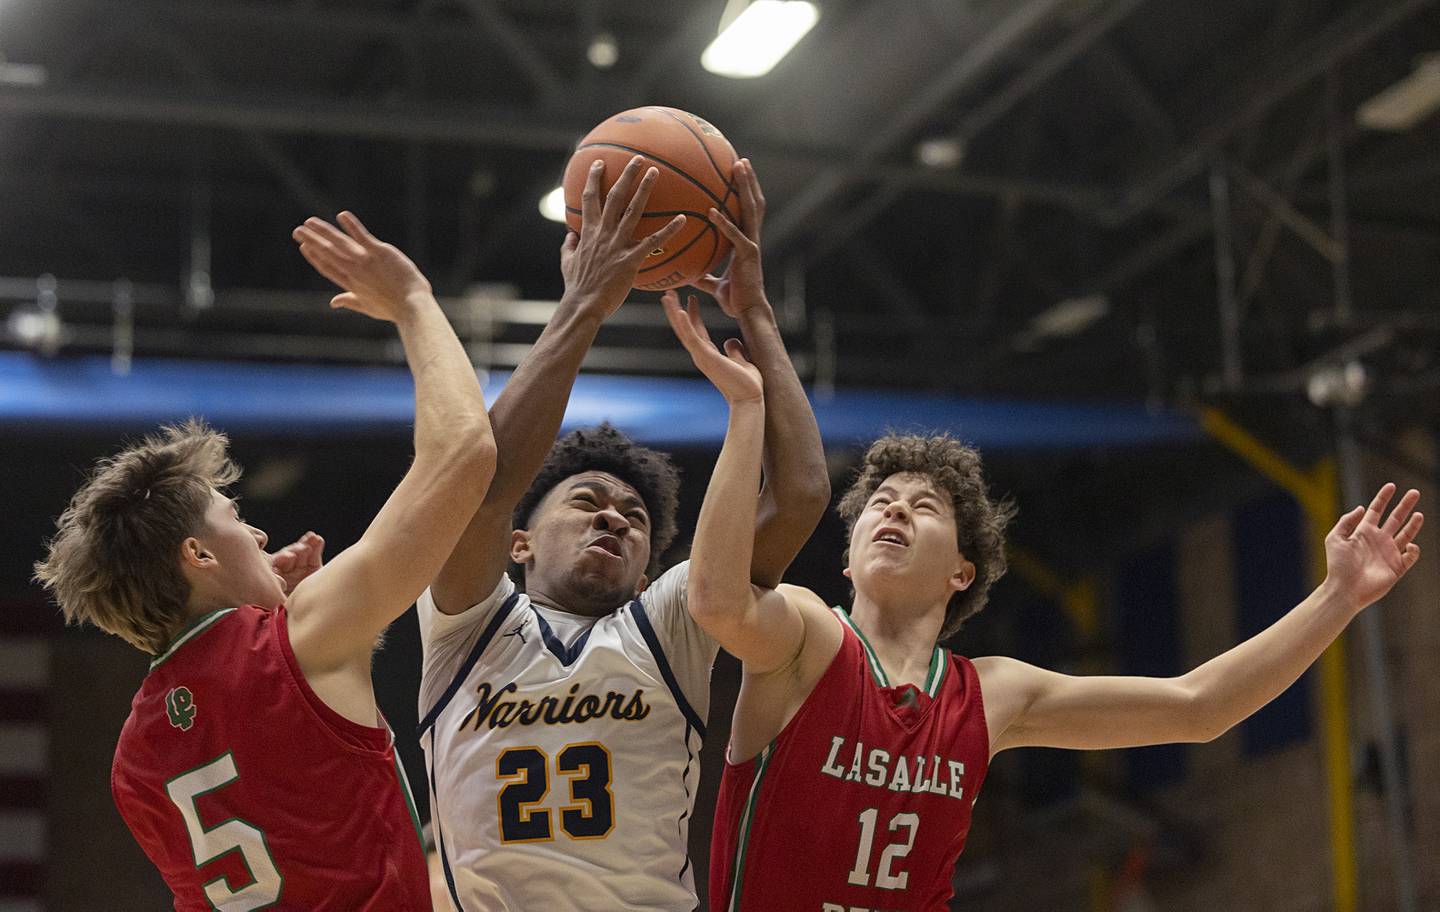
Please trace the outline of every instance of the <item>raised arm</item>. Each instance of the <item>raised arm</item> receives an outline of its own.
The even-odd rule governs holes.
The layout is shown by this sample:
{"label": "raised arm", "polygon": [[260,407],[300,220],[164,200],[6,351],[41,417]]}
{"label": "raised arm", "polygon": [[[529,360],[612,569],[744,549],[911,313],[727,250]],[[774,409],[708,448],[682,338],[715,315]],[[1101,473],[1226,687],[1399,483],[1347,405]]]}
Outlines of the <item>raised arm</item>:
{"label": "raised arm", "polygon": [[693,295],[683,310],[674,291],[665,293],[663,302],[668,320],[695,363],[728,401],[729,415],[726,436],[703,501],[690,553],[687,606],[693,618],[725,648],[746,664],[747,672],[764,673],[786,664],[797,652],[804,634],[801,617],[779,592],[751,585],[750,574],[765,423],[766,403],[760,371],[746,359],[744,346],[736,339],[727,340],[723,354],[716,348],[706,332]]}
{"label": "raised arm", "polygon": [[766,588],[775,588],[829,506],[830,489],[824,453],[817,422],[785,346],[764,288],[759,239],[766,205],[755,171],[748,159],[741,159],[731,174],[739,192],[741,226],[737,227],[715,208],[710,211],[710,218],[731,241],[735,251],[724,276],[705,276],[696,286],[715,296],[724,311],[737,320],[750,359],[759,370],[765,387],[764,481],[754,534],[754,555],[751,567],[751,581]]}
{"label": "raised arm", "polygon": [[416,599],[441,565],[485,495],[494,470],[495,451],[475,370],[417,267],[397,249],[374,238],[352,214],[339,215],[345,233],[316,218],[294,232],[303,255],[322,274],[345,290],[331,304],[395,323],[416,385],[415,457],[411,467],[358,542],[304,579],[287,599],[292,647],[306,676],[358,667],[368,676],[369,655],[379,634]]}
{"label": "raised arm", "polygon": [[1368,507],[1359,507],[1342,517],[1326,538],[1327,578],[1312,594],[1265,631],[1178,678],[1073,677],[1045,671],[1014,660],[997,658],[977,659],[991,730],[991,753],[1014,747],[1037,746],[1084,749],[1126,747],[1175,742],[1204,742],[1219,736],[1278,696],[1301,675],[1359,612],[1382,597],[1420,558],[1415,539],[1424,516],[1413,512],[1420,493],[1409,490],[1382,524],[1384,513],[1396,487],[1387,483]]}
{"label": "raised arm", "polygon": [[677,216],[659,231],[639,241],[632,240],[658,172],[654,167],[641,174],[642,158],[632,159],[602,204],[600,191],[603,166],[598,159],[588,174],[582,198],[582,230],[567,235],[560,254],[566,292],[541,335],[506,384],[490,412],[498,453],[498,467],[487,497],[432,585],[436,607],[444,613],[459,614],[490,595],[508,564],[512,511],[532,482],[556,438],[576,376],[603,320],[621,306],[646,255],[684,225],[684,216]]}

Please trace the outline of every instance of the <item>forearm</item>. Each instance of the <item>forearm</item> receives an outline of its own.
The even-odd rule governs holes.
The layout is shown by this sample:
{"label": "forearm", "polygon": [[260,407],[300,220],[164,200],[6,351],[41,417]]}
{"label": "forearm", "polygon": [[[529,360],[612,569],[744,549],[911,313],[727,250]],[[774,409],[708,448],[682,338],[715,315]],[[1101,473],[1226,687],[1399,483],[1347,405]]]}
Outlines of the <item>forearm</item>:
{"label": "forearm", "polygon": [[1257,711],[1291,686],[1339,635],[1353,617],[1356,609],[1333,588],[1324,584],[1283,617],[1262,632],[1183,676],[1181,681],[1193,695],[1194,721],[1202,734],[1214,738]]}
{"label": "forearm", "polygon": [[396,324],[415,387],[415,451],[417,460],[448,460],[455,451],[475,448],[478,437],[489,438],[482,392],[468,356],[434,298],[427,294],[409,311],[409,316]]}
{"label": "forearm", "polygon": [[762,399],[738,402],[731,405],[727,433],[702,505],[691,550],[689,573],[689,608],[704,626],[708,617],[717,619],[742,612],[752,599],[749,569],[751,561],[766,407]]}
{"label": "forearm", "polygon": [[764,300],[740,313],[739,324],[750,358],[760,370],[765,386],[764,491],[755,533],[752,579],[758,585],[773,589],[807,540],[829,504],[830,492],[827,467],[818,426],[808,399],[787,352],[770,304]]}
{"label": "forearm", "polygon": [[505,386],[489,413],[500,461],[485,505],[508,511],[524,495],[556,439],[576,377],[599,328],[600,320],[568,294]]}

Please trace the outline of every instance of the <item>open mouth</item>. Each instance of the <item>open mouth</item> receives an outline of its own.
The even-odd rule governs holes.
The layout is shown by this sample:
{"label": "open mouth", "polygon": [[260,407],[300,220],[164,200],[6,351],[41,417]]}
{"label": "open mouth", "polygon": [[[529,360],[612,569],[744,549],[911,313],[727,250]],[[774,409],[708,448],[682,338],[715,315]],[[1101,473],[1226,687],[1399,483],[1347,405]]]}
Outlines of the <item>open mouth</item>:
{"label": "open mouth", "polygon": [[617,557],[621,557],[621,544],[619,538],[613,535],[607,534],[599,537],[587,545],[587,548],[595,548]]}
{"label": "open mouth", "polygon": [[872,538],[872,542],[889,544],[904,547],[908,546],[908,541],[904,534],[897,529],[890,527],[883,527],[877,531]]}

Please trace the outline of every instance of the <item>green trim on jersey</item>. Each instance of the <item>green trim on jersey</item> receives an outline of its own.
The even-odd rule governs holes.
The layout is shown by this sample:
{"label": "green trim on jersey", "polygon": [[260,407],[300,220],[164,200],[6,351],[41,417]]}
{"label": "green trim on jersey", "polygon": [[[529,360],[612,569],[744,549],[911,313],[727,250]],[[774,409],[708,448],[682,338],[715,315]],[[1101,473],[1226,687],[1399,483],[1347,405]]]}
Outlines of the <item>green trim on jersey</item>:
{"label": "green trim on jersey", "polygon": [[153,670],[173,655],[180,647],[206,629],[221,617],[236,610],[235,608],[222,608],[197,618],[179,632],[173,639],[169,647],[151,662],[149,668]]}
{"label": "green trim on jersey", "polygon": [[728,908],[729,912],[739,912],[744,873],[745,859],[750,828],[752,823],[764,775],[776,743],[772,740],[757,758],[755,776],[740,824],[738,839],[738,849],[732,879],[732,891]]}
{"label": "green trim on jersey", "polygon": [[394,746],[394,737],[392,731],[391,738],[391,747],[394,766],[413,826],[423,851],[424,847],[423,829],[419,819],[417,809],[398,751]]}
{"label": "green trim on jersey", "polygon": [[889,687],[890,683],[887,675],[875,652],[862,632],[845,610],[837,606],[831,609],[850,630],[854,632],[861,642],[873,675],[878,685],[882,687]]}
{"label": "green trim on jersey", "polygon": [[927,675],[924,691],[927,695],[933,698],[937,695],[945,677],[947,668],[949,664],[944,650],[937,645],[933,654],[930,669]]}
{"label": "green trim on jersey", "polygon": [[[860,641],[877,684],[882,687],[891,687],[888,676],[868,640],[858,626],[843,608],[836,606],[831,609],[850,630],[854,632]],[[922,690],[932,698],[937,694],[944,679],[948,662],[943,649],[937,645],[934,650]]]}

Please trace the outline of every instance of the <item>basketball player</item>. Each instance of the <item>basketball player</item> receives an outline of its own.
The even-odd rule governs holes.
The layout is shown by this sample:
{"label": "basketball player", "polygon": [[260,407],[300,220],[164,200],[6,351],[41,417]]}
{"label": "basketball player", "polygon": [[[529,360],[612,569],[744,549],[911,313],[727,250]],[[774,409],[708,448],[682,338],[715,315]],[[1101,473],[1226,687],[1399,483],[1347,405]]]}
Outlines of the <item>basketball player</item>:
{"label": "basketball player", "polygon": [[[293,233],[308,262],[343,289],[331,304],[395,323],[415,379],[415,458],[409,470],[358,543],[319,568],[319,538],[310,534],[272,559],[264,553],[266,534],[242,520],[236,501],[222,492],[241,472],[228,458],[226,437],[194,421],[170,428],[101,462],[73,498],[36,573],[71,622],[88,621],[154,656],[115,749],[111,788],[121,815],[170,888],[176,910],[430,910],[431,903],[417,820],[388,728],[378,710],[371,685],[370,654],[381,632],[413,602],[443,562],[484,496],[496,458],[476,373],[420,272],[399,250],[372,237],[353,215],[340,213],[344,233],[315,218]],[[290,593],[283,572],[299,582]]]}
{"label": "basketball player", "polygon": [[[621,304],[646,256],[664,237],[630,241],[656,173],[641,174],[637,158],[601,204],[599,168],[591,171],[584,195],[581,234],[568,236],[561,254],[567,289],[559,309],[492,409],[500,464],[486,502],[419,608],[425,656],[421,690],[421,738],[430,766],[433,820],[453,906],[465,911],[598,909],[692,910],[697,904],[685,845],[707,712],[710,668],[718,648],[685,611],[686,564],[657,576],[659,557],[674,537],[677,477],[667,458],[606,427],[572,433],[551,448],[578,367],[602,320]],[[743,161],[734,169],[741,200],[741,229],[710,212],[737,249],[726,276],[703,281],[737,321],[770,385],[771,411],[778,425],[759,509],[751,505],[747,571],[773,587],[806,539],[828,503],[828,483],[816,424],[784,349],[761,280],[758,239],[763,200],[753,170]],[[525,593],[504,573],[511,560],[520,567]]]}
{"label": "basketball player", "polygon": [[839,508],[850,528],[847,575],[856,590],[852,610],[829,609],[812,591],[788,585],[773,591],[752,587],[745,568],[752,492],[759,480],[763,406],[757,376],[736,346],[723,356],[711,344],[693,309],[683,313],[672,298],[666,312],[693,358],[730,402],[729,428],[700,515],[691,555],[689,611],[743,665],[744,672],[716,814],[711,865],[711,910],[939,910],[948,908],[954,864],[963,848],[976,798],[991,758],[1002,750],[1027,746],[1092,749],[1209,741],[1253,713],[1291,685],[1362,609],[1380,598],[1418,561],[1418,491],[1408,491],[1386,518],[1395,486],[1386,484],[1370,504],[1343,515],[1325,541],[1329,575],[1319,588],[1270,629],[1179,678],[1070,677],[1005,658],[964,659],[936,645],[983,605],[990,585],[1005,571],[1003,533],[1012,509],[988,497],[978,452],[947,437],[890,436],[875,442]]}

